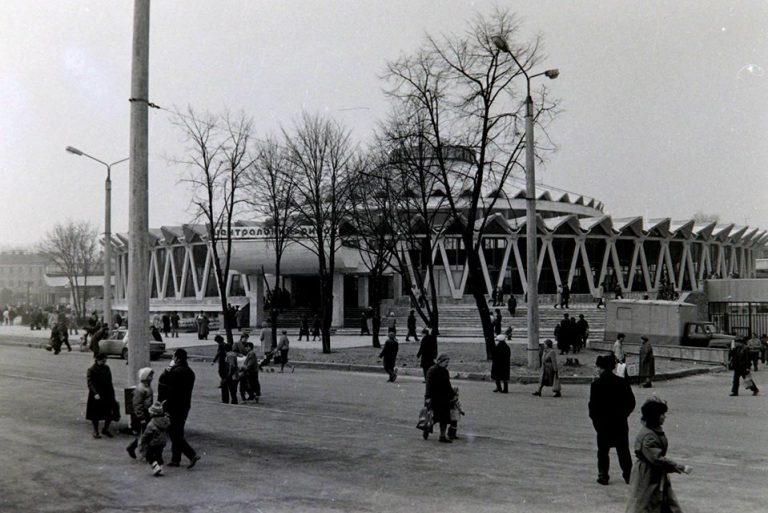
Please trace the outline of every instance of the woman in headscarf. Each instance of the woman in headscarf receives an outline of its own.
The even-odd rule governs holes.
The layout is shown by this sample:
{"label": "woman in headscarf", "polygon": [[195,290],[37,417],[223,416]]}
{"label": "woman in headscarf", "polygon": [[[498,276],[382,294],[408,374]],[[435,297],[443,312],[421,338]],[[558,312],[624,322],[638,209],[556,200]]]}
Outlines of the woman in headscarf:
{"label": "woman in headscarf", "polygon": [[648,399],[641,408],[643,427],[637,435],[634,446],[636,459],[631,475],[630,485],[631,489],[626,513],[681,513],[682,511],[668,476],[669,473],[684,473],[689,474],[692,470],[690,466],[680,464],[666,457],[668,442],[662,427],[664,423],[668,409],[666,402],[654,396]]}
{"label": "woman in headscarf", "polygon": [[[101,434],[110,438],[113,436],[109,430],[109,426],[112,420],[116,404],[114,390],[110,368],[106,364],[106,354],[100,353],[94,356],[94,364],[87,371],[87,378],[88,394],[86,410],[86,419],[91,421],[93,426],[93,438],[101,438]],[[100,435],[98,427],[101,420],[104,420],[104,425]]]}
{"label": "woman in headscarf", "polygon": [[447,354],[442,354],[437,357],[436,363],[427,371],[426,382],[425,402],[428,407],[432,409],[434,421],[439,424],[440,432],[439,442],[450,443],[453,441],[446,436],[446,430],[448,425],[451,421],[450,413],[451,407],[451,402],[454,398],[455,392],[451,385],[449,373],[447,369],[450,359]]}

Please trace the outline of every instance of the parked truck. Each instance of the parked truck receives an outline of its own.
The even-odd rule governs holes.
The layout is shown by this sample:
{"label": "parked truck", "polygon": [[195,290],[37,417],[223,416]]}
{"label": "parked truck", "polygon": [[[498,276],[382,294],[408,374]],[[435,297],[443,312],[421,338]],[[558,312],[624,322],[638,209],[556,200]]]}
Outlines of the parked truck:
{"label": "parked truck", "polygon": [[697,347],[729,348],[735,337],[720,333],[714,323],[697,318],[697,307],[690,304],[674,301],[650,300],[613,300],[606,305],[606,325],[604,333],[604,341],[614,341],[618,332],[626,335],[625,343],[640,343],[641,335],[647,335],[654,345],[679,345]]}

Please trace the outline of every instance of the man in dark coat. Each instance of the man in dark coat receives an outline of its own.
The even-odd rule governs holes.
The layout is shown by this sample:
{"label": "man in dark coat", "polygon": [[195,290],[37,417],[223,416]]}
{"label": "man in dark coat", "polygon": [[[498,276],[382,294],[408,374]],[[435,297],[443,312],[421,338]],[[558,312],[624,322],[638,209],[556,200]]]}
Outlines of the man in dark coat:
{"label": "man in dark coat", "polygon": [[388,382],[395,382],[397,375],[397,370],[395,366],[397,354],[399,349],[399,345],[394,332],[389,332],[388,337],[380,354],[379,357],[383,359],[383,364],[384,370],[388,373],[389,377]]}
{"label": "man in dark coat", "polygon": [[517,302],[516,298],[514,294],[510,294],[510,296],[507,302],[507,307],[511,317],[515,317],[516,308],[517,306]]}
{"label": "man in dark coat", "polygon": [[563,319],[559,325],[559,329],[556,334],[557,347],[561,355],[569,353],[569,346],[571,338],[571,324],[569,319],[569,315],[565,313]]}
{"label": "man in dark coat", "polygon": [[430,333],[428,329],[424,328],[422,331],[422,336],[419,349],[416,355],[417,358],[420,358],[420,367],[422,368],[425,380],[425,382],[428,369],[433,365],[438,354],[437,341],[436,337]]}
{"label": "man in dark coat", "polygon": [[367,311],[363,310],[361,314],[360,325],[360,335],[362,336],[371,334],[368,325],[368,315]]}
{"label": "man in dark coat", "polygon": [[495,309],[495,315],[492,321],[495,336],[496,335],[500,335],[502,330],[502,316],[499,309]]}
{"label": "man in dark coat", "polygon": [[418,337],[416,331],[416,327],[417,321],[415,315],[415,311],[411,309],[409,315],[407,319],[407,332],[405,340],[407,342],[412,335],[416,340]]}
{"label": "man in dark coat", "polygon": [[570,293],[570,289],[567,283],[563,284],[562,288],[561,299],[561,308],[569,308]]}
{"label": "man in dark coat", "polygon": [[[746,378],[750,368],[749,351],[748,349],[741,339],[737,338],[734,342],[733,346],[730,352],[730,361],[733,373],[732,389],[730,395],[733,396],[738,396],[739,386],[741,378]],[[753,394],[757,395],[757,387],[753,387],[752,390]]]}
{"label": "man in dark coat", "polygon": [[161,402],[165,401],[164,408],[170,419],[170,425],[168,429],[168,433],[172,446],[172,454],[169,466],[180,466],[181,456],[183,453],[190,461],[188,468],[194,467],[200,457],[185,439],[184,432],[185,425],[191,405],[191,398],[195,380],[195,373],[187,364],[187,352],[183,349],[177,349],[169,366],[161,375],[158,382],[158,400]]}
{"label": "man in dark coat", "polygon": [[589,325],[585,318],[583,314],[580,314],[577,322],[578,338],[578,347],[575,352],[579,352],[581,348],[584,348],[589,334]]}
{"label": "man in dark coat", "polygon": [[451,402],[454,398],[455,392],[450,382],[450,377],[447,368],[450,360],[447,355],[443,354],[438,356],[435,364],[428,370],[426,380],[425,402],[427,406],[432,409],[434,416],[434,421],[439,424],[440,432],[439,441],[445,443],[452,443],[451,439],[446,437],[446,431],[447,427],[450,422],[450,416]]}
{"label": "man in dark coat", "polygon": [[497,335],[495,339],[496,341],[492,356],[491,379],[497,383],[494,392],[508,393],[508,382],[510,378],[510,362],[511,352],[509,347],[506,342],[504,335]]}
{"label": "man in dark coat", "polygon": [[588,408],[590,417],[597,435],[598,452],[597,456],[598,472],[597,482],[602,485],[607,485],[609,481],[609,451],[611,447],[615,447],[624,479],[627,484],[631,476],[632,463],[629,447],[627,418],[635,408],[635,398],[628,380],[617,376],[613,372],[615,365],[615,357],[611,354],[598,356],[596,364],[601,370],[601,375],[591,384]]}

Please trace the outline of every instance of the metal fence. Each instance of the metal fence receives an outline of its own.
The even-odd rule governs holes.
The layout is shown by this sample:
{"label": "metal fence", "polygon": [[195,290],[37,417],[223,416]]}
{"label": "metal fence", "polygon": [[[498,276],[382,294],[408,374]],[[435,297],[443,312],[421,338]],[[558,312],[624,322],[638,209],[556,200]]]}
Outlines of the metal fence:
{"label": "metal fence", "polygon": [[741,337],[749,337],[751,333],[755,333],[759,336],[768,333],[768,302],[711,302],[709,305],[709,317],[712,322],[716,324],[723,333],[734,334]]}

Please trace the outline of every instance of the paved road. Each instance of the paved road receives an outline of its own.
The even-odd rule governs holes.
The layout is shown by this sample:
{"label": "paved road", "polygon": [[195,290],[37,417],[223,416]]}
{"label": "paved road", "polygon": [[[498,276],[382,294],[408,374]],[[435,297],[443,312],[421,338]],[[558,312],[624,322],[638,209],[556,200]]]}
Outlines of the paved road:
{"label": "paved road", "polygon": [[[586,416],[587,386],[566,387],[563,398],[531,397],[531,387],[513,386],[509,395],[492,394],[488,383],[461,382],[462,401],[467,414],[460,424],[461,440],[451,445],[423,439],[414,426],[423,395],[422,380],[406,377],[388,385],[383,375],[300,370],[293,374],[262,373],[263,398],[260,405],[220,405],[214,367],[204,363],[192,364],[198,376],[187,437],[204,457],[195,469],[168,469],[164,477],[152,478],[146,465],[129,459],[124,450],[130,438],[92,440],[89,425],[85,420],[85,370],[91,361],[86,353],[66,353],[56,356],[39,349],[0,345],[0,512],[48,511],[53,512],[107,511],[256,512],[612,512],[623,511],[627,488],[620,480],[604,488],[596,484],[594,433]],[[672,476],[686,512],[732,511],[747,512],[768,511],[765,396],[728,398],[728,376],[720,373],[659,384],[653,391],[670,401],[667,430],[672,456],[695,467],[692,476]],[[121,360],[109,359],[117,387],[125,384],[126,367]],[[636,413],[630,418],[633,434],[640,421]],[[640,403],[650,391],[634,389]]]}

